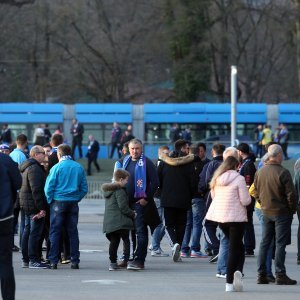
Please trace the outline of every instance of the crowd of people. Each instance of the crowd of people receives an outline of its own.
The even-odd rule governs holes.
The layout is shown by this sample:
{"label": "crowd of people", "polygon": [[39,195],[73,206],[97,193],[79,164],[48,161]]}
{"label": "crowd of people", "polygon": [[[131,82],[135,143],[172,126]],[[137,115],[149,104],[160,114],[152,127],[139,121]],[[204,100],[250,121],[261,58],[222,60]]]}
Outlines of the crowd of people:
{"label": "crowd of people", "polygon": [[[293,216],[297,210],[300,187],[300,160],[295,163],[295,176],[293,180],[289,171],[281,165],[285,154],[282,140],[268,142],[257,170],[255,164],[255,157],[247,143],[241,143],[236,147],[226,147],[221,144],[214,144],[211,151],[212,159],[207,159],[205,143],[191,144],[190,140],[176,139],[172,152],[167,145],[159,147],[156,164],[144,154],[142,142],[133,136],[131,126],[121,135],[118,123],[113,124],[112,141],[118,134],[120,143],[116,143],[115,148],[121,156],[115,163],[112,182],[102,184],[105,201],[103,231],[109,241],[109,271],[122,269],[135,270],[144,270],[148,249],[153,257],[170,256],[160,248],[164,235],[170,244],[172,261],[178,263],[187,258],[207,258],[209,262],[217,264],[216,277],[226,279],[225,292],[243,291],[243,267],[246,256],[253,256],[256,245],[253,217],[255,209],[262,226],[262,236],[257,259],[258,285],[273,282],[279,285],[293,285],[297,282],[287,276],[285,265],[285,248],[291,241],[291,227]],[[73,137],[72,147],[64,143],[62,133],[54,133],[46,144],[33,146],[28,153],[28,139],[23,133],[18,136],[13,151],[9,146],[13,140],[2,136],[9,136],[7,125],[3,127],[0,151],[1,182],[6,183],[0,191],[0,274],[3,299],[14,299],[15,285],[12,264],[12,250],[20,251],[22,255],[22,267],[32,269],[57,269],[59,263],[70,264],[72,269],[79,269],[80,259],[78,226],[79,204],[88,191],[86,173],[82,166],[73,159],[75,147],[81,152],[83,126],[74,118],[71,129]],[[87,176],[91,174],[91,163],[100,171],[97,159],[99,144],[93,136],[89,136]],[[19,229],[19,245],[14,245],[14,233]],[[298,254],[297,263],[300,264],[300,228],[298,234]],[[118,246],[123,240],[123,256],[118,258]],[[205,243],[201,246],[200,241],[203,232]],[[42,255],[44,242],[46,246],[46,256]],[[272,270],[272,258],[274,259],[275,274]],[[149,237],[148,226],[151,232],[151,243]]]}
{"label": "crowd of people", "polygon": [[[266,145],[266,152],[257,170],[255,164],[256,158],[247,143],[241,143],[236,147],[226,147],[221,144],[214,144],[212,150],[212,160],[206,159],[206,144],[200,143],[193,145],[182,139],[176,141],[172,153],[167,145],[158,149],[158,159],[156,165],[144,155],[142,143],[138,138],[129,141],[128,152],[116,162],[113,177],[113,183],[107,183],[102,186],[106,200],[103,231],[110,242],[109,251],[110,271],[126,268],[130,270],[144,270],[148,247],[153,257],[168,256],[160,247],[161,239],[166,236],[172,250],[172,260],[177,263],[187,258],[208,258],[209,263],[217,263],[217,277],[226,279],[225,292],[243,292],[243,282],[245,257],[254,257],[256,242],[253,221],[253,214],[256,209],[262,228],[262,236],[257,259],[257,284],[295,285],[297,281],[288,277],[285,266],[285,247],[291,243],[291,227],[293,216],[297,212],[300,183],[299,160],[295,164],[296,172],[294,183],[289,171],[282,166],[284,153],[282,147],[273,141]],[[121,239],[123,240],[123,257],[118,261],[117,252]],[[206,242],[202,245],[199,240],[203,231]],[[152,235],[150,247],[149,245],[148,226]],[[272,271],[272,257],[274,260],[275,272]],[[132,246],[129,253],[130,238]],[[299,257],[296,263],[300,264]]]}

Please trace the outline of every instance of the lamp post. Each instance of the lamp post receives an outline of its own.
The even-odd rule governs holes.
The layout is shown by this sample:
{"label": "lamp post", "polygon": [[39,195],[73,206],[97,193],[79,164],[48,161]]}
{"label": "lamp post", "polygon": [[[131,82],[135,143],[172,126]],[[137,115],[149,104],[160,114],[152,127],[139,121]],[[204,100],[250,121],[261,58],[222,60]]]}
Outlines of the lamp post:
{"label": "lamp post", "polygon": [[237,67],[235,66],[231,66],[231,146],[235,146],[236,142],[236,113],[237,95]]}

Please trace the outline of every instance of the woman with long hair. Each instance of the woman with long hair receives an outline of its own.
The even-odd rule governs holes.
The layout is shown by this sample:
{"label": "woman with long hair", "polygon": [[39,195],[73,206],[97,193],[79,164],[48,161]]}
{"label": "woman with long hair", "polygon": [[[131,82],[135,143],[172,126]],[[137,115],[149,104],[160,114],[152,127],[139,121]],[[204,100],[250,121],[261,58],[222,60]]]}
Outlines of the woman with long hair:
{"label": "woman with long hair", "polygon": [[210,184],[211,190],[212,202],[205,218],[212,221],[218,222],[221,229],[229,240],[229,252],[227,265],[226,292],[243,291],[242,277],[242,273],[240,272],[243,268],[245,258],[243,241],[244,227],[247,220],[247,215],[246,206],[250,204],[251,200],[245,180],[237,171],[239,163],[237,159],[229,155],[226,159],[215,172]]}

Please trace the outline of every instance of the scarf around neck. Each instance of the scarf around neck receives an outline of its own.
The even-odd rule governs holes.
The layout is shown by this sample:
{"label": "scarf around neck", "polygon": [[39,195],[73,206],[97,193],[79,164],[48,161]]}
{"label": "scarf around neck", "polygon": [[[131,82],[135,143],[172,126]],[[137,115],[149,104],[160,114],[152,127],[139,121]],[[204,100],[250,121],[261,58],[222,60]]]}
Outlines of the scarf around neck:
{"label": "scarf around neck", "polygon": [[[141,156],[137,162],[135,168],[135,172],[134,176],[135,176],[134,180],[135,184],[135,189],[134,198],[143,198],[147,197],[146,192],[146,158],[142,152]],[[123,163],[123,167],[125,170],[131,160],[131,156],[129,155],[124,158]]]}
{"label": "scarf around neck", "polygon": [[69,160],[73,160],[72,156],[70,155],[64,155],[66,156],[62,156],[59,161],[62,162],[60,161]]}

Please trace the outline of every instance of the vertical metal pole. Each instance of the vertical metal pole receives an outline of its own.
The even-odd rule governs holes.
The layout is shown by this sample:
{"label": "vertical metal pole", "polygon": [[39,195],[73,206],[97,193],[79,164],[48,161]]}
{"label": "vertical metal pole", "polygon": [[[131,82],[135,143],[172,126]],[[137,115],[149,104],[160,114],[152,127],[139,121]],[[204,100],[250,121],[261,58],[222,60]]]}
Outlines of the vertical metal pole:
{"label": "vertical metal pole", "polygon": [[236,142],[236,113],[237,95],[237,67],[235,66],[231,66],[231,146],[235,146]]}

